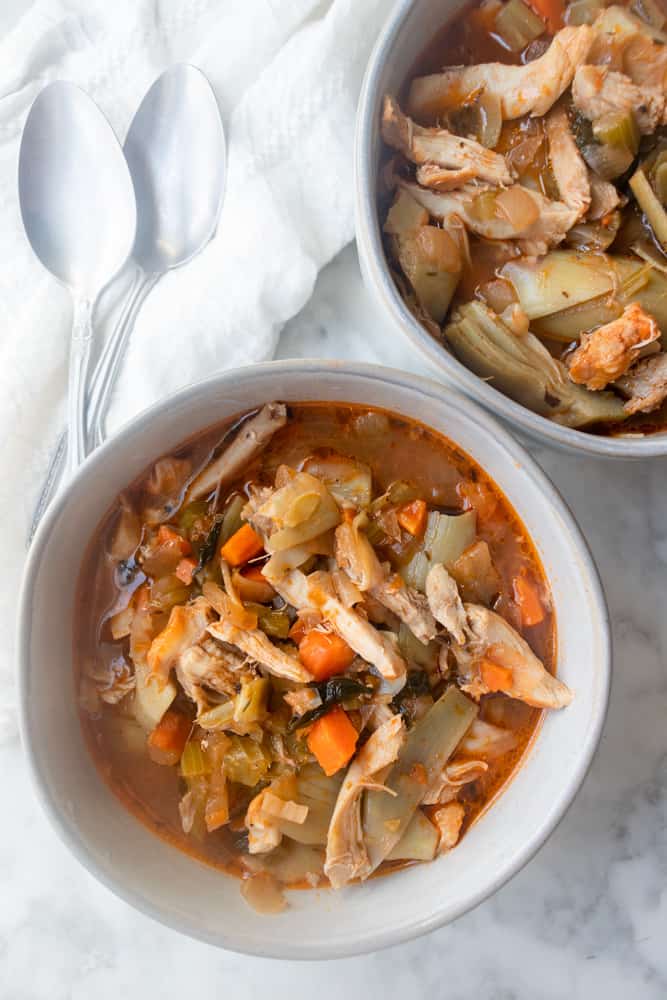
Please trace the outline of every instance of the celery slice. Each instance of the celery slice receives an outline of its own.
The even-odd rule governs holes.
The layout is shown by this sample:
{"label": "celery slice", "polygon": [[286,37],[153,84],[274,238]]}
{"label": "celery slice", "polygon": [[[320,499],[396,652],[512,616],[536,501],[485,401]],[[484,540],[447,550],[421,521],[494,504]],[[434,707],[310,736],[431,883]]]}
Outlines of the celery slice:
{"label": "celery slice", "polygon": [[448,568],[474,540],[476,531],[476,515],[474,511],[467,511],[458,515],[449,515],[431,511],[428,516],[426,531],[420,548],[401,572],[406,583],[420,591],[424,590],[426,577],[432,565],[443,562]]}
{"label": "celery slice", "polygon": [[241,690],[235,699],[234,721],[239,723],[248,724],[260,721],[266,716],[268,703],[271,687],[270,681],[263,677],[257,677],[242,683]]}
{"label": "celery slice", "polygon": [[519,52],[545,32],[545,25],[541,18],[521,0],[510,0],[502,6],[495,19],[495,31],[506,46],[513,52]]}
{"label": "celery slice", "polygon": [[180,761],[180,770],[181,776],[187,779],[209,774],[212,768],[202,749],[201,744],[198,740],[191,740],[186,743]]}
{"label": "celery slice", "polygon": [[613,111],[603,115],[592,123],[593,134],[599,143],[609,145],[616,148],[625,150],[635,157],[639,148],[640,135],[635,116],[631,108],[626,111]]}

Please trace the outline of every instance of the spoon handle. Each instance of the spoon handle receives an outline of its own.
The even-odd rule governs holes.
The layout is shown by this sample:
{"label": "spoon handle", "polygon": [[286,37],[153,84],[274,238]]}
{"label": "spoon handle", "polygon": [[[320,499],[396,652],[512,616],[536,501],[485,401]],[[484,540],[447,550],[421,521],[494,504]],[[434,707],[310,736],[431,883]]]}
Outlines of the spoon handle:
{"label": "spoon handle", "polygon": [[91,384],[89,397],[88,438],[90,451],[96,449],[105,439],[105,421],[112,394],[138,313],[145,299],[152,289],[161,275],[157,274],[147,274],[141,268],[137,268],[131,289],[117,323],[105,344],[95,369]]}
{"label": "spoon handle", "polygon": [[[89,451],[98,446],[104,438],[104,421],[122,357],[140,306],[161,275],[157,274],[146,275],[144,271],[137,268],[131,288],[115,327],[109,337],[90,378],[88,433]],[[28,538],[30,543],[42,518],[56,491],[62,476],[67,448],[67,432],[63,431],[59,436],[33,516]],[[110,347],[111,343],[118,348],[118,355]]]}
{"label": "spoon handle", "polygon": [[72,477],[86,456],[86,388],[92,337],[92,304],[87,298],[75,301],[69,364],[67,419],[68,436],[67,441],[67,453],[65,474],[68,479]]}

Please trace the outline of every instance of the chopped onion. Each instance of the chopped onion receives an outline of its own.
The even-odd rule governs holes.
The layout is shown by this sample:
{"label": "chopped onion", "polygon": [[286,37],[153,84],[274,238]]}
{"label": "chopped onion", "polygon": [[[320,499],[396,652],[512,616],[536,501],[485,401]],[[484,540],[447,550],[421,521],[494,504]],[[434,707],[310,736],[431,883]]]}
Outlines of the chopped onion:
{"label": "chopped onion", "polygon": [[589,167],[604,180],[610,181],[620,176],[627,171],[633,162],[634,156],[631,151],[626,148],[616,147],[606,144],[590,143],[581,147],[581,152]]}

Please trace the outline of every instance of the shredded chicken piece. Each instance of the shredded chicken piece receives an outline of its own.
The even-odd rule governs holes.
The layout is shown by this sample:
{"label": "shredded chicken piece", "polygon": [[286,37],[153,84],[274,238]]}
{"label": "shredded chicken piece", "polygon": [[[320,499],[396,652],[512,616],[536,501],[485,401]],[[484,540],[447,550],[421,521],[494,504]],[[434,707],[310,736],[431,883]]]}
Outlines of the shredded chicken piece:
{"label": "shredded chicken piece", "polygon": [[619,318],[601,326],[591,333],[582,334],[579,345],[566,359],[571,380],[592,390],[602,390],[610,383],[624,375],[639,356],[641,350],[660,338],[660,330],[655,320],[635,302],[625,308]]}
{"label": "shredded chicken piece", "polygon": [[454,170],[428,163],[418,167],[416,171],[416,180],[421,185],[442,192],[454,190],[474,181],[479,176],[473,166]]}
{"label": "shredded chicken piece", "polygon": [[621,205],[622,199],[615,185],[602,179],[594,171],[588,170],[588,177],[591,196],[591,201],[587,217],[588,221],[598,221],[608,216]]}
{"label": "shredded chicken piece", "polygon": [[418,118],[433,118],[454,107],[458,107],[470,96],[484,88],[486,92],[500,99],[502,117],[507,120],[529,115],[542,116],[548,111],[569,86],[578,67],[584,63],[595,36],[591,25],[564,28],[556,34],[544,55],[524,65],[510,65],[492,63],[450,68],[439,74],[417,78],[411,84],[408,101],[408,112]]}
{"label": "shredded chicken piece", "polygon": [[167,625],[152,642],[147,654],[147,663],[151,675],[165,683],[168,679],[170,672],[186,649],[197,644],[205,636],[206,630],[213,617],[213,612],[210,604],[204,597],[197,597],[189,604],[172,607]]}
{"label": "shredded chicken piece", "polygon": [[561,200],[570,208],[576,211],[578,220],[582,219],[588,211],[591,203],[591,192],[587,167],[580,153],[571,130],[566,110],[560,106],[551,110],[545,121],[549,150],[549,156],[552,169],[558,188]]}
{"label": "shredded chicken piece", "polygon": [[[426,189],[408,181],[401,181],[401,187],[406,191],[436,219],[447,222],[453,217],[458,217],[472,233],[490,240],[511,240],[525,241],[529,246],[520,246],[525,254],[532,248],[539,253],[545,252],[548,247],[558,245],[577,220],[577,212],[562,202],[550,200],[540,193],[517,184],[498,194],[499,209],[491,218],[485,213],[476,214],[474,202],[485,189],[469,185],[454,192],[442,193]],[[514,191],[521,197],[525,209],[532,201],[533,210],[524,216],[528,221],[518,225],[510,214],[503,212],[501,203],[502,199],[515,196]]]}
{"label": "shredded chicken piece", "polygon": [[340,524],[335,533],[335,550],[337,563],[343,567],[359,589],[367,592],[404,622],[421,641],[426,643],[435,637],[437,630],[436,625],[427,603],[421,594],[406,585],[398,574],[389,575],[388,568],[382,566],[373,548],[360,527],[364,523],[365,515],[358,515],[352,522]]}
{"label": "shredded chicken piece", "polygon": [[465,604],[468,640],[465,647],[456,646],[452,647],[462,682],[461,689],[476,699],[490,690],[484,682],[481,671],[482,659],[486,658],[506,669],[506,682],[497,689],[532,706],[542,708],[563,708],[571,702],[573,695],[566,685],[547,671],[540,659],[535,655],[524,638],[501,616],[483,606],[472,604]]}
{"label": "shredded chicken piece", "polygon": [[371,590],[383,580],[384,574],[378,558],[371,544],[361,528],[367,521],[366,515],[362,513],[354,517],[351,522],[344,522],[337,527],[335,533],[335,558],[337,563],[361,591]]}
{"label": "shredded chicken piece", "polygon": [[400,624],[400,619],[379,601],[368,592],[363,596],[363,602],[361,607],[369,621],[375,624],[384,625],[394,632],[398,632]]}
{"label": "shredded chicken piece", "polygon": [[460,789],[465,785],[475,781],[488,771],[488,764],[481,760],[463,760],[449,762],[431,784],[422,801],[423,805],[444,804],[455,799]]}
{"label": "shredded chicken piece", "polygon": [[482,757],[488,760],[493,760],[513,750],[517,744],[516,735],[511,731],[476,718],[473,722],[458,747],[457,752],[473,758]]}
{"label": "shredded chicken piece", "polygon": [[252,660],[260,664],[272,675],[294,681],[306,683],[312,680],[312,676],[297,658],[274,645],[262,630],[256,629],[241,629],[225,619],[208,626],[208,632],[215,638],[237,647]]}
{"label": "shredded chicken piece", "polygon": [[231,481],[242,472],[245,467],[265,446],[278,429],[287,423],[287,409],[284,403],[273,402],[266,405],[254,416],[244,422],[234,439],[225,449],[220,456],[208,465],[196,478],[189,488],[187,500],[191,501],[206,496],[222,485]]}
{"label": "shredded chicken piece", "polygon": [[81,680],[80,697],[80,703],[91,715],[99,711],[99,700],[114,706],[135,689],[135,676],[130,666],[122,656],[118,656],[106,664],[93,660],[86,663]]}
{"label": "shredded chicken piece", "polygon": [[467,620],[456,582],[441,563],[432,566],[426,578],[426,595],[430,609],[433,615],[453,637],[458,645],[464,645],[466,638],[465,631]]}
{"label": "shredded chicken piece", "polygon": [[332,569],[331,574],[336,594],[341,601],[347,608],[351,608],[363,602],[363,595],[359,589],[344,570],[336,569]]}
{"label": "shredded chicken piece", "polygon": [[435,811],[433,818],[440,832],[440,841],[439,848],[442,852],[452,849],[458,842],[465,814],[464,806],[457,802],[450,802]]}
{"label": "shredded chicken piece", "polygon": [[265,813],[276,818],[285,820],[300,825],[304,823],[308,815],[309,809],[307,805],[290,800],[285,800],[274,794],[270,789],[266,789],[264,794],[263,803],[263,809]]}
{"label": "shredded chicken piece", "polygon": [[588,65],[579,67],[575,75],[572,87],[572,94],[574,105],[586,118],[593,121],[612,111],[633,111],[641,134],[652,134],[662,121],[665,114],[666,99],[664,94],[649,87],[640,87],[624,74],[611,70],[606,66],[594,66]]}
{"label": "shredded chicken piece", "polygon": [[386,143],[399,151],[417,165],[430,164],[450,170],[471,171],[472,175],[493,184],[511,184],[512,176],[503,156],[486,148],[474,140],[458,136],[440,128],[423,128],[404,115],[394,98],[387,96],[384,101],[382,124],[382,134]]}
{"label": "shredded chicken piece", "polygon": [[384,579],[381,583],[372,589],[371,595],[397,616],[412,632],[421,642],[426,644],[437,635],[437,626],[426,598],[416,590],[406,585],[399,574],[393,574]]}
{"label": "shredded chicken piece", "polygon": [[218,647],[214,652],[204,649],[202,645],[194,645],[182,652],[175,664],[176,676],[186,695],[197,705],[198,713],[203,711],[210,705],[206,690],[207,689],[232,697],[236,694],[241,672],[245,664],[245,658],[236,652]]}
{"label": "shredded chicken piece", "polygon": [[634,83],[663,91],[667,90],[667,47],[651,37],[648,25],[641,19],[633,15],[626,6],[613,5],[601,11],[594,23],[596,38],[589,54],[588,62],[600,65],[609,65],[615,69],[622,69]]}
{"label": "shredded chicken piece", "polygon": [[640,360],[624,375],[615,384],[624,395],[629,397],[624,409],[630,414],[651,412],[659,407],[667,397],[667,353],[662,352],[653,356]]}
{"label": "shredded chicken piece", "polygon": [[372,664],[384,678],[395,682],[406,676],[406,664],[398,650],[395,637],[390,633],[379,632],[353,609],[349,609],[336,597],[330,575],[322,572],[314,573],[307,577],[298,570],[294,570],[279,578],[270,581],[280,595],[300,612],[307,607],[318,611],[336,633],[365,661]]}
{"label": "shredded chicken piece", "polygon": [[400,716],[394,715],[376,729],[351,763],[343,781],[329,826],[324,870],[334,888],[341,888],[355,878],[366,878],[370,873],[371,867],[363,837],[361,814],[361,795],[366,788],[381,785],[380,775],[396,760],[405,740],[405,726]]}

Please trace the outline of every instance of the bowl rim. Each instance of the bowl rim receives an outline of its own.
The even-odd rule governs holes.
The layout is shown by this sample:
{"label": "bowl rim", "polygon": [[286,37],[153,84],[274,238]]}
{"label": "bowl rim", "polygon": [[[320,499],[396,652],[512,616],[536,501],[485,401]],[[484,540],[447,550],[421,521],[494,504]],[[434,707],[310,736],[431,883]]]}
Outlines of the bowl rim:
{"label": "bowl rim", "polygon": [[[611,683],[611,634],[608,609],[599,573],[586,540],[565,500],[534,458],[491,414],[464,395],[429,378],[370,364],[311,359],[268,362],[231,369],[189,385],[141,412],[87,458],[69,484],[53,500],[38,528],[28,554],[19,594],[17,628],[17,655],[20,734],[35,794],[61,842],[92,876],[123,901],[163,925],[211,945],[257,957],[297,960],[324,960],[365,954],[405,942],[441,927],[475,908],[525,867],[552,834],[572,804],[588,772],[598,747],[608,708]],[[536,487],[565,526],[581,558],[581,572],[585,576],[598,627],[602,689],[598,709],[567,790],[543,826],[519,852],[511,867],[473,895],[453,913],[438,911],[432,915],[365,938],[330,947],[305,943],[277,947],[272,942],[270,928],[249,946],[247,939],[235,940],[233,931],[210,933],[180,915],[167,912],[102,869],[85,846],[74,834],[76,825],[50,791],[46,779],[42,777],[28,707],[28,678],[31,670],[30,641],[33,592],[42,561],[43,545],[67,504],[76,483],[93,474],[111,449],[125,448],[148,425],[158,420],[176,403],[187,402],[202,391],[233,384],[236,392],[243,389],[243,379],[265,379],[268,387],[283,375],[306,372],[314,376],[333,373],[349,379],[372,379],[386,385],[413,391],[440,402],[444,394],[466,411],[480,429],[508,456],[510,469],[518,463],[533,480]],[[340,401],[345,402],[343,386]]]}
{"label": "bowl rim", "polygon": [[381,76],[399,42],[406,20],[423,0],[397,0],[380,33],[370,56],[359,97],[355,141],[355,228],[362,273],[367,285],[393,323],[420,351],[437,371],[442,381],[458,389],[542,443],[546,442],[567,451],[611,458],[636,459],[667,455],[667,430],[644,436],[617,438],[600,436],[560,425],[534,412],[492,387],[441,346],[415,318],[403,300],[390,273],[380,233],[374,193],[376,172],[373,162],[373,145],[377,111],[382,95],[379,90]]}

